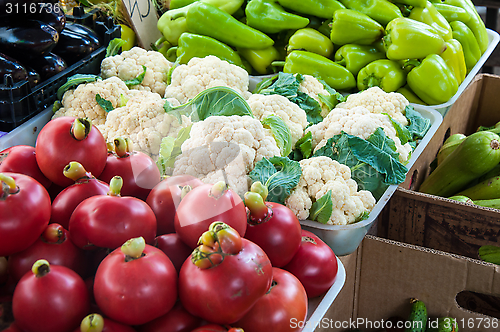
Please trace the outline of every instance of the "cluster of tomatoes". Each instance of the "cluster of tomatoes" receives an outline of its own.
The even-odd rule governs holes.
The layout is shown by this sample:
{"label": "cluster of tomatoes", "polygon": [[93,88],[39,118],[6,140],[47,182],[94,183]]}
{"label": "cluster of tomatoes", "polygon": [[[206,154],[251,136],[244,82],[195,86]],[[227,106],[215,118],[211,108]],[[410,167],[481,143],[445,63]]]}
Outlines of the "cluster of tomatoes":
{"label": "cluster of tomatoes", "polygon": [[317,236],[302,229],[296,216],[283,205],[267,202],[259,190],[247,193],[243,200],[223,182],[208,185],[189,175],[162,178],[155,163],[148,155],[132,150],[129,140],[117,138],[111,148],[98,130],[86,119],[62,117],[50,121],[40,132],[35,147],[15,146],[0,153],[0,302],[11,304],[13,321],[6,331],[15,332],[125,332],[298,331],[307,317],[308,299],[322,295],[333,285],[337,272],[337,260],[332,250]]}

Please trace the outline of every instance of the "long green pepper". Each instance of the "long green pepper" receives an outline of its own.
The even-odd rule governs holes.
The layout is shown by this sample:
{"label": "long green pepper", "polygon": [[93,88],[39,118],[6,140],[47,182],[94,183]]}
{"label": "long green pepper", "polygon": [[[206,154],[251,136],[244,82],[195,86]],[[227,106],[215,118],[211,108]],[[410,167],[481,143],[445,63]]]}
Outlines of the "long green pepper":
{"label": "long green pepper", "polygon": [[342,4],[347,8],[355,10],[359,12],[367,15],[379,23],[384,27],[391,21],[396,18],[403,16],[398,6],[386,0],[341,0]]}
{"label": "long green pepper", "polygon": [[335,62],[346,67],[351,73],[356,76],[360,70],[371,62],[377,60],[385,58],[385,52],[379,51],[376,46],[370,45],[346,44],[338,49],[335,54]]}
{"label": "long green pepper", "polygon": [[365,45],[369,45],[375,42],[383,36],[384,32],[383,26],[367,15],[351,9],[340,9],[334,12],[331,28],[330,40],[337,45],[342,45],[352,43]]}
{"label": "long green pepper", "polygon": [[286,30],[293,30],[306,27],[309,23],[309,19],[301,16],[286,12],[277,2],[277,0],[250,0],[245,8],[246,20],[247,25],[265,33],[277,33]]}
{"label": "long green pepper", "polygon": [[455,21],[450,23],[451,29],[452,27],[453,38],[459,41],[462,47],[466,65],[467,73],[470,72],[475,65],[479,60],[481,56],[481,51],[478,42],[475,37],[472,31],[465,23],[459,21]]}
{"label": "long green pepper", "polygon": [[296,31],[289,39],[287,50],[288,53],[294,50],[303,50],[319,54],[326,57],[330,57],[334,50],[334,46],[331,40],[320,32],[312,28],[304,28]]}
{"label": "long green pepper", "polygon": [[360,70],[357,76],[357,86],[360,91],[376,86],[380,87],[383,90],[388,93],[393,92],[400,88],[406,84],[406,74],[398,62],[386,59],[380,59],[371,62]]}
{"label": "long green pepper", "polygon": [[431,26],[440,34],[442,38],[446,41],[452,38],[452,33],[451,28],[447,20],[439,12],[434,6],[431,2],[427,1],[425,7],[415,7],[412,9],[408,18],[416,20],[427,24]]}
{"label": "long green pepper", "polygon": [[282,6],[298,13],[310,15],[315,16],[322,18],[331,19],[335,11],[339,9],[344,9],[346,8],[343,4],[336,0],[279,0],[279,4]]}

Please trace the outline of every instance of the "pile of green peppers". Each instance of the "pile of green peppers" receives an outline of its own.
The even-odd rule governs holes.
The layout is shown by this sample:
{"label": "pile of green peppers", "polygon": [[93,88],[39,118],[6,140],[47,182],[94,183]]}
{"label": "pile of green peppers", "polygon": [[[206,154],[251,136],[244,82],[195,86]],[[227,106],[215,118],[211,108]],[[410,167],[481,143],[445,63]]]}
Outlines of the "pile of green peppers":
{"label": "pile of green peppers", "polygon": [[484,23],[470,0],[171,0],[169,9],[160,18],[157,26],[163,36],[155,45],[170,61],[185,65],[191,58],[213,55],[246,69],[251,75],[264,75],[279,71],[312,75],[323,80],[336,90],[351,93],[377,86],[387,92],[400,92],[412,103],[434,105],[447,102],[458,90],[459,86],[487,49],[489,41]]}

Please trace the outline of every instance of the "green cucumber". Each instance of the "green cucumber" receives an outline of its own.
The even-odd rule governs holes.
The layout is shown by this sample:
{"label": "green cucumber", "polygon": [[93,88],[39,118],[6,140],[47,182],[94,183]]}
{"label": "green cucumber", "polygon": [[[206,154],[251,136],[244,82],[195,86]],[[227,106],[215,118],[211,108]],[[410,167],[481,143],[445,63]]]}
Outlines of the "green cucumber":
{"label": "green cucumber", "polygon": [[474,200],[473,203],[480,206],[491,208],[500,209],[500,198],[496,198],[498,199],[492,199],[478,200]]}
{"label": "green cucumber", "polygon": [[455,195],[447,198],[450,199],[465,203],[473,203],[472,199],[469,198],[469,197],[461,195]]}
{"label": "green cucumber", "polygon": [[495,176],[477,184],[458,193],[457,195],[462,195],[468,197],[474,201],[479,200],[488,200],[500,198],[500,176]]}
{"label": "green cucumber", "polygon": [[410,313],[408,317],[408,321],[411,322],[411,327],[405,328],[405,332],[423,332],[426,330],[427,318],[428,318],[427,309],[425,303],[413,297],[410,301],[411,305],[411,309]]}
{"label": "green cucumber", "polygon": [[456,149],[466,137],[466,135],[462,134],[455,134],[448,137],[448,138],[440,149],[437,155],[437,166]]}
{"label": "green cucumber", "polygon": [[[437,319],[438,320],[431,323],[432,326],[425,331],[430,332],[458,332],[458,325],[456,319],[451,317],[440,317]],[[436,326],[435,324],[434,322],[437,322]]]}
{"label": "green cucumber", "polygon": [[436,168],[424,181],[419,188],[421,192],[433,195],[447,197],[455,195],[459,191],[464,189],[468,183],[491,170],[500,162],[500,137],[496,134],[489,131],[480,131],[472,134],[466,137],[458,147],[440,164]]}

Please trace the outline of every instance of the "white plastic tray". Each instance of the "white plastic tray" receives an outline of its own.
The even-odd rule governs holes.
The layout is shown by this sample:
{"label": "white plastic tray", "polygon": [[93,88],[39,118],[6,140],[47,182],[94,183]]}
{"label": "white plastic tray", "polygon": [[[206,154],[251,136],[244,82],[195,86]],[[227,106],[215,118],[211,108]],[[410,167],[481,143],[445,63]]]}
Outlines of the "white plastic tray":
{"label": "white plastic tray", "polygon": [[[313,232],[332,248],[336,255],[341,256],[347,255],[355,251],[374,222],[397,188],[397,185],[390,185],[376,204],[374,208],[370,213],[368,219],[353,224],[345,225],[328,225],[309,220],[304,220],[300,221],[303,229]],[[411,169],[411,168],[439,127],[443,119],[442,115],[436,110],[428,106],[414,105],[414,109],[420,113],[424,117],[430,120],[431,126],[426,134],[414,150],[408,163],[406,168]]]}
{"label": "white plastic tray", "polygon": [[6,134],[0,137],[0,152],[7,148],[16,145],[24,145],[35,146],[36,139],[39,133],[42,128],[51,118],[53,113],[52,111],[52,107],[46,109],[29,120]]}
{"label": "white plastic tray", "polygon": [[311,299],[309,300],[308,309],[307,319],[302,332],[313,332],[316,328],[321,322],[324,316],[328,310],[343,287],[346,279],[346,274],[345,269],[341,261],[337,257],[338,271],[334,283],[325,295]]}

